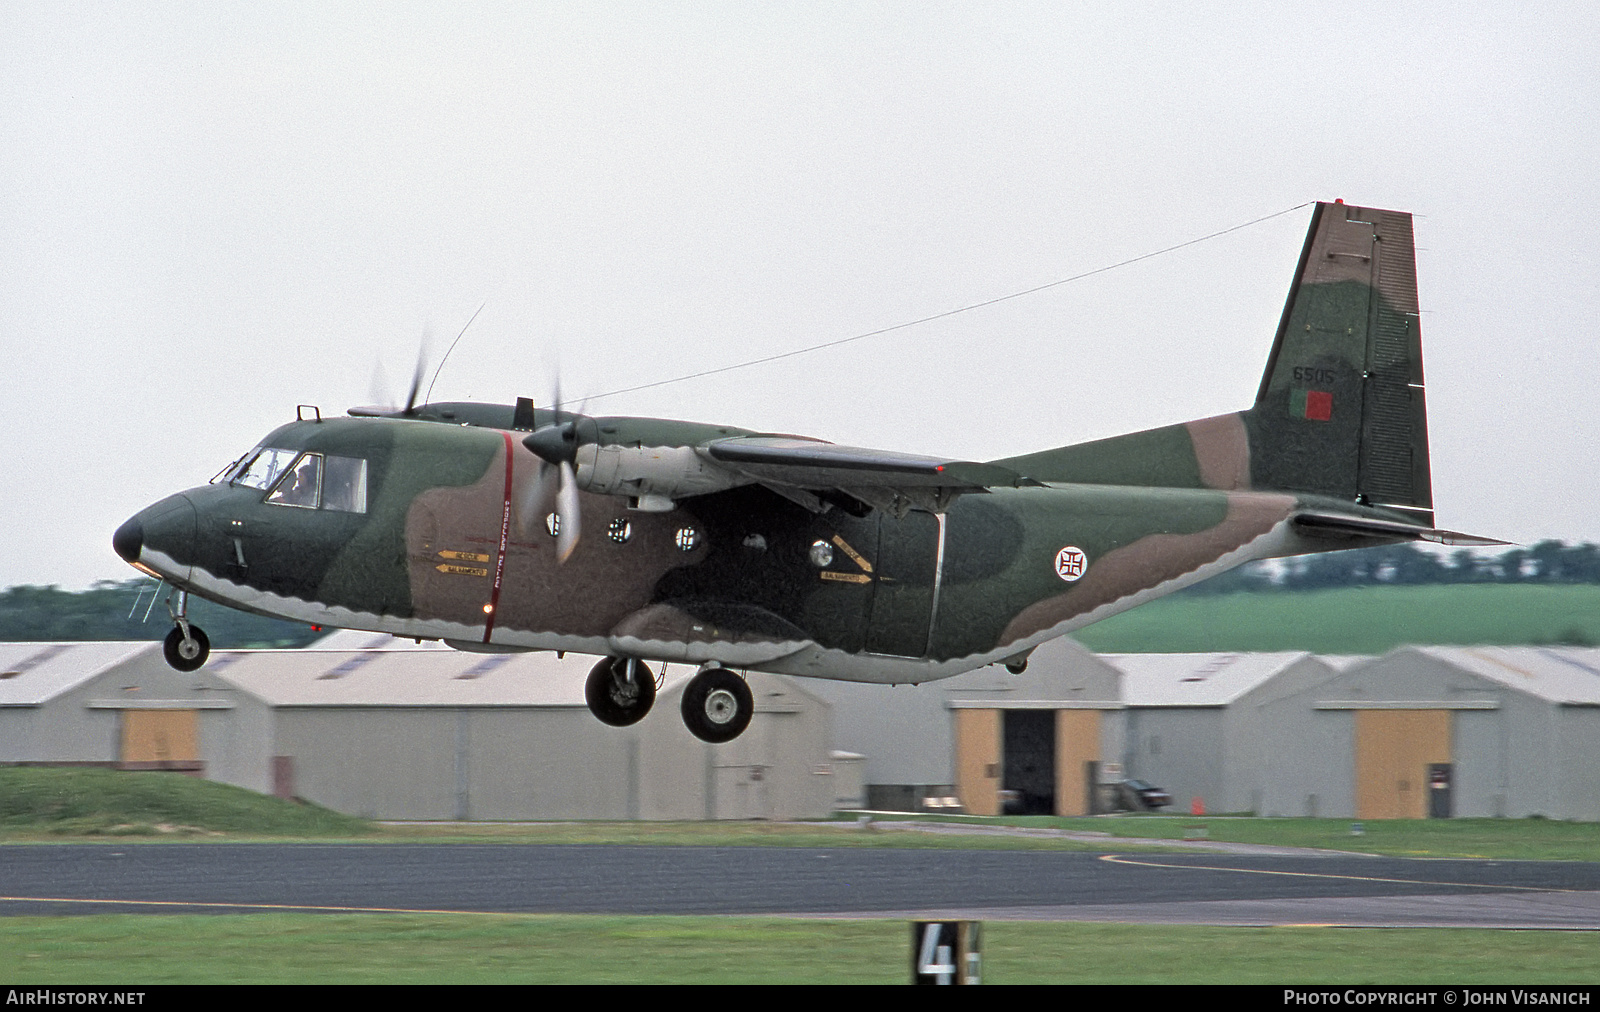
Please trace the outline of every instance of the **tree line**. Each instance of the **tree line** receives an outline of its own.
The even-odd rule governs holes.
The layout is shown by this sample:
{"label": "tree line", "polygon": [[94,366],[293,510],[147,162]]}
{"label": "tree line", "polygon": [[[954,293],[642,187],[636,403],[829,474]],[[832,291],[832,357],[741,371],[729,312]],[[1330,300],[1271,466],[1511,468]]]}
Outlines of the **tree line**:
{"label": "tree line", "polygon": [[[165,589],[150,580],[137,578],[125,581],[100,581],[85,591],[67,591],[55,586],[15,586],[0,592],[0,641],[154,640],[164,638],[173,625],[164,605]],[[189,618],[206,632],[214,648],[300,647],[325,634],[304,624],[263,617],[191,597],[188,610]]]}
{"label": "tree line", "polygon": [[1558,540],[1543,540],[1529,548],[1513,547],[1492,556],[1463,548],[1448,553],[1422,548],[1410,543],[1251,563],[1184,591],[1191,594],[1221,594],[1239,592],[1303,591],[1358,586],[1387,585],[1530,584],[1600,584],[1600,546],[1587,542],[1573,546]]}

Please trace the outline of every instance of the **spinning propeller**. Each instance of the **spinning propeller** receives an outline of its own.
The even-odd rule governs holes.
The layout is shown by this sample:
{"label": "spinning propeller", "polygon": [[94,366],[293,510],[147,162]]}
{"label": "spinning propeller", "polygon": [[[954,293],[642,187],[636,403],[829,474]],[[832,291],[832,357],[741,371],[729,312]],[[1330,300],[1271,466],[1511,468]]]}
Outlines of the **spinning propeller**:
{"label": "spinning propeller", "polygon": [[403,407],[396,407],[384,377],[381,360],[375,362],[369,393],[373,403],[349,408],[348,415],[359,417],[410,417],[414,415],[418,402],[421,384],[427,366],[427,350],[430,339],[430,331],[424,330],[415,363],[411,383]]}
{"label": "spinning propeller", "polygon": [[558,376],[552,407],[553,422],[539,428],[523,439],[523,446],[542,460],[536,480],[529,484],[519,511],[526,524],[551,512],[549,507],[553,499],[555,507],[558,562],[564,563],[576,548],[580,534],[580,509],[575,467],[578,444],[577,424],[583,415],[563,412]]}
{"label": "spinning propeller", "polygon": [[[558,373],[551,408],[552,421],[536,429],[523,440],[523,445],[541,461],[534,481],[527,482],[517,504],[523,535],[531,534],[543,519],[553,513],[556,519],[557,561],[563,564],[575,551],[580,535],[580,507],[576,473],[576,456],[579,444],[577,428],[583,417],[581,410],[576,413],[564,411]],[[385,390],[381,362],[375,367],[370,395],[374,403],[348,408],[348,414],[359,417],[413,418],[419,416],[421,385],[426,371],[429,334],[425,331],[417,356],[410,385],[403,407],[394,405],[394,398]]]}

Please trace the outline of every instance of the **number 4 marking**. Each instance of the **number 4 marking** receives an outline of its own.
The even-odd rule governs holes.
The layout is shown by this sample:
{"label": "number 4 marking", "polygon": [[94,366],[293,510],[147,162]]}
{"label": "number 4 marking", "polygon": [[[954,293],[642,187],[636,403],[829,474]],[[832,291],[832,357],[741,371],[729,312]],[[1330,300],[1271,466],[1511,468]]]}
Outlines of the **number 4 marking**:
{"label": "number 4 marking", "polygon": [[942,925],[935,923],[925,924],[917,970],[919,974],[939,976],[938,983],[944,985],[951,983],[951,978],[957,969],[952,960],[951,950],[949,946],[938,944]]}

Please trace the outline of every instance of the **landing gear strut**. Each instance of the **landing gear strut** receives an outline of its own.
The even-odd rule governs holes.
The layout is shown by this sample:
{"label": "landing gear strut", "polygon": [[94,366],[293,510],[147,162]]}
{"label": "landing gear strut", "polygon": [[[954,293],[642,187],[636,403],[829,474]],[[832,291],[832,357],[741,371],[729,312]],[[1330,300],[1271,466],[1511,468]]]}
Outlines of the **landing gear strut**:
{"label": "landing gear strut", "polygon": [[682,700],[682,717],[689,730],[697,737],[709,743],[724,743],[737,737],[749,726],[753,713],[753,696],[746,681],[726,668],[712,667],[701,671],[686,686]]}
{"label": "landing gear strut", "polygon": [[606,657],[593,667],[586,681],[586,700],[593,715],[602,722],[612,726],[622,727],[637,723],[650,711],[656,696],[655,676],[644,663],[633,658]]}
{"label": "landing gear strut", "polygon": [[190,672],[199,669],[209,657],[210,645],[208,637],[199,627],[190,623],[187,617],[187,591],[176,591],[178,604],[175,610],[172,604],[172,593],[168,595],[167,606],[175,626],[166,637],[163,644],[164,656],[170,666],[179,671]]}

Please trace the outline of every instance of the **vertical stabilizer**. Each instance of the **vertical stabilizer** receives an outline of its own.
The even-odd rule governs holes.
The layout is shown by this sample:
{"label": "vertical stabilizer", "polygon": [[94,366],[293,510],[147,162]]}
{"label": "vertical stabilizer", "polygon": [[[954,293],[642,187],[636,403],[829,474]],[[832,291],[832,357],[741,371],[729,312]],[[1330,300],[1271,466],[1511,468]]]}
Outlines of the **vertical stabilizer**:
{"label": "vertical stabilizer", "polygon": [[1411,214],[1320,202],[1315,212],[1254,408],[1243,414],[1249,435],[1251,486],[1322,494],[1394,510],[1416,523],[1431,526],[1433,522],[1415,262]]}

